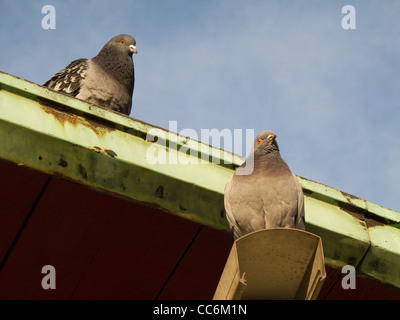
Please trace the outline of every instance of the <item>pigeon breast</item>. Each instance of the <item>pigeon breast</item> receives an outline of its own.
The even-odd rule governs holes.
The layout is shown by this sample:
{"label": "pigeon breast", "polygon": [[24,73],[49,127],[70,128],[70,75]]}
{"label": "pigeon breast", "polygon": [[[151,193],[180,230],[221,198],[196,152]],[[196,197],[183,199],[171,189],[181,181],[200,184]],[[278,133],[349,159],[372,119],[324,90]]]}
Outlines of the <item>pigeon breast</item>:
{"label": "pigeon breast", "polygon": [[88,60],[88,67],[90,71],[87,73],[86,77],[81,80],[81,87],[79,92],[76,97],[82,100],[119,112],[126,114],[130,113],[132,101],[132,96],[130,92],[123,83],[116,81],[112,74],[107,72],[95,62],[92,60]]}
{"label": "pigeon breast", "polygon": [[279,228],[279,227],[290,228],[305,229],[304,222],[304,198],[301,186],[295,175],[291,171],[279,153],[279,149],[275,140],[276,136],[272,134],[268,134],[265,136],[259,135],[255,141],[253,151],[245,161],[251,163],[250,158],[254,161],[254,170],[243,170],[243,167],[238,168],[233,176],[226,185],[225,190],[224,200],[226,216],[233,232],[234,238],[236,239],[248,233],[262,229]]}

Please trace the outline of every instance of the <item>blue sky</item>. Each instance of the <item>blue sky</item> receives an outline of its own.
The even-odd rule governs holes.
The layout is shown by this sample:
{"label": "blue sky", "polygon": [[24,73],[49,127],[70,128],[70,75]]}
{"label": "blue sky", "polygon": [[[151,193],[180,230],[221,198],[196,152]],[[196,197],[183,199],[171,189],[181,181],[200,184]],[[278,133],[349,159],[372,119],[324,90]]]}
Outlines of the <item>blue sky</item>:
{"label": "blue sky", "polygon": [[[273,130],[277,134],[282,156],[296,174],[341,190],[400,212],[400,19],[400,1],[357,1],[175,0],[98,0],[20,1],[0,0],[0,70],[42,84],[72,60],[93,57],[110,38],[121,33],[128,33],[136,37],[138,54],[134,56],[136,79],[132,117],[166,128],[171,120],[177,120],[179,131],[189,127],[200,134],[201,129],[254,129],[256,134],[265,129]],[[56,30],[44,30],[41,26],[43,5],[54,5],[56,12]],[[356,8],[356,30],[342,29],[342,7],[349,4]]]}

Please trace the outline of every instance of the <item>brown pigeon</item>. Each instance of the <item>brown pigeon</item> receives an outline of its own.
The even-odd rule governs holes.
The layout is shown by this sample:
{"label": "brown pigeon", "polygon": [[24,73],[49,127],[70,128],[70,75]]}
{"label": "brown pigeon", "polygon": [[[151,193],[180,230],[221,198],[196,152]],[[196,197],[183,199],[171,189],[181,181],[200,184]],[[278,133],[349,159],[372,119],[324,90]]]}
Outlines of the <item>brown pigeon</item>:
{"label": "brown pigeon", "polygon": [[305,229],[304,212],[304,198],[302,189],[296,177],[291,171],[285,161],[281,158],[275,134],[271,131],[265,130],[260,133],[254,141],[251,153],[244,163],[237,170],[226,186],[224,200],[227,219],[231,227],[235,239],[254,231],[279,227]]}
{"label": "brown pigeon", "polygon": [[132,54],[137,53],[136,44],[136,40],[131,36],[124,33],[114,37],[106,43],[97,56],[91,59],[80,59],[73,61],[64,69],[57,73],[43,85],[55,91],[60,91],[90,103],[128,115],[130,114],[132,103],[132,98],[134,86],[134,66],[132,58]]}

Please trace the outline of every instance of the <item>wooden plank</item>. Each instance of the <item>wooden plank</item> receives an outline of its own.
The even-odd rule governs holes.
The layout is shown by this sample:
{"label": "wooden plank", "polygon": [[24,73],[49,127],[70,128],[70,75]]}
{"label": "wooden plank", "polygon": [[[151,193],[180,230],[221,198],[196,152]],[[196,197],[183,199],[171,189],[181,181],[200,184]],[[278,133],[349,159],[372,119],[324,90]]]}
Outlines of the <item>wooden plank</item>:
{"label": "wooden plank", "polygon": [[[103,195],[73,183],[62,180],[52,179],[49,184],[40,202],[37,206],[9,257],[0,275],[0,299],[68,299],[73,293],[74,289],[88,267],[125,203],[119,199]],[[42,279],[45,275],[41,273],[42,267],[46,265],[53,265],[56,270],[56,290],[43,290],[41,283]]]}
{"label": "wooden plank", "polygon": [[342,279],[348,274],[342,274],[340,270],[326,267],[327,274],[327,278],[321,291],[318,299],[323,300],[400,300],[400,290],[386,286],[377,282],[372,279],[368,279],[360,277],[356,277],[355,283],[356,287],[355,289],[343,289],[342,284]]}
{"label": "wooden plank", "polygon": [[168,283],[160,295],[158,299],[212,299],[233,243],[233,238],[231,234],[204,226],[199,234],[191,246]]}
{"label": "wooden plank", "polygon": [[154,299],[172,271],[195,234],[201,226],[187,220],[146,207],[130,203],[125,209],[105,240],[85,276],[74,294],[72,299]]}
{"label": "wooden plank", "polygon": [[37,198],[48,178],[48,176],[42,173],[33,170],[18,166],[9,162],[0,160],[0,174],[2,182],[0,185],[0,264],[1,264],[21,227],[26,217],[29,213]]}
{"label": "wooden plank", "polygon": [[318,300],[322,300],[326,299],[326,298],[330,292],[337,283],[338,281],[340,282],[343,275],[341,274],[340,270],[335,269],[325,265],[326,273],[326,278],[320,292],[318,296]]}
{"label": "wooden plank", "polygon": [[343,274],[330,291],[324,298],[326,300],[400,300],[400,290],[388,287],[373,280],[367,279],[360,277],[356,277],[356,282],[355,280],[356,288],[354,289],[343,289],[341,282],[345,274]]}

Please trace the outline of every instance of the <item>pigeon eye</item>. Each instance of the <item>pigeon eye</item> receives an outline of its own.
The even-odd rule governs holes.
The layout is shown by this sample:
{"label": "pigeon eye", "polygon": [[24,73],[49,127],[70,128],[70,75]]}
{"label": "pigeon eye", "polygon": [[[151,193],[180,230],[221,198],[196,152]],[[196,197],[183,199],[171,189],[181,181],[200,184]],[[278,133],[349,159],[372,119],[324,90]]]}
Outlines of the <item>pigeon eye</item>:
{"label": "pigeon eye", "polygon": [[120,44],[125,45],[126,41],[125,43],[125,40],[120,40]]}
{"label": "pigeon eye", "polygon": [[262,141],[262,139],[258,139],[257,142],[259,145]]}

